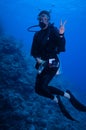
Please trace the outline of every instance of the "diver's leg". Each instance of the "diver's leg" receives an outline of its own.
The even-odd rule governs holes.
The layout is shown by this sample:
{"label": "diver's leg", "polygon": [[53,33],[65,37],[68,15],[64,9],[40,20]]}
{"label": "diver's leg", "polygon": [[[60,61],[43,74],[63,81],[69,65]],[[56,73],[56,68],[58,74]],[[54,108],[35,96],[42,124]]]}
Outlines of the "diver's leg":
{"label": "diver's leg", "polygon": [[49,83],[56,73],[57,72],[57,68],[49,69],[51,68],[45,68],[42,72],[42,73],[37,75],[36,79],[35,88],[36,93],[38,93],[38,94],[43,96],[46,97],[51,98],[49,99],[54,99],[54,95],[50,92],[50,88],[48,86]]}
{"label": "diver's leg", "polygon": [[49,83],[55,75],[57,71],[57,70],[56,66],[55,68],[49,68],[45,69],[42,73],[37,75],[35,89],[36,93],[38,93],[38,94],[43,96],[46,97],[53,99],[54,101],[58,103],[58,101],[56,95],[60,95],[63,96],[64,94],[64,92],[59,89],[49,86],[48,85]]}
{"label": "diver's leg", "polygon": [[49,83],[55,75],[57,71],[57,70],[56,66],[55,68],[50,68],[44,69],[44,71],[40,74],[37,75],[36,79],[35,90],[37,94],[38,92],[38,94],[43,96],[46,97],[53,99],[56,101],[57,101],[57,97],[53,95],[56,95],[54,94],[63,96],[67,97],[68,99],[67,95],[68,96],[70,95],[66,93],[68,92],[65,93],[61,90],[57,88],[50,86],[48,86]]}
{"label": "diver's leg", "polygon": [[50,92],[53,94],[60,95],[65,97],[69,99],[70,99],[70,94],[66,92],[64,92],[61,90],[52,86],[47,86],[50,88]]}
{"label": "diver's leg", "polygon": [[64,96],[64,92],[61,90],[52,86],[48,86],[50,90],[51,93],[54,94]]}
{"label": "diver's leg", "polygon": [[44,80],[43,82],[43,76],[41,74],[37,74],[35,86],[35,92],[40,95],[51,99],[52,99],[53,101],[54,97],[50,92],[43,88],[42,88]]}

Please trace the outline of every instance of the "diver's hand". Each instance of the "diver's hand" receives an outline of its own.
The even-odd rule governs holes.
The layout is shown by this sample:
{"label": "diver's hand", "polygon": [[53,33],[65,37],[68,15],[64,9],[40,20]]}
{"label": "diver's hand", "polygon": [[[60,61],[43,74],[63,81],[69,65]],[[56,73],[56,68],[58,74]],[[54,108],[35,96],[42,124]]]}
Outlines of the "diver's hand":
{"label": "diver's hand", "polygon": [[65,30],[65,25],[67,21],[64,21],[62,24],[62,19],[60,23],[59,34],[64,34]]}
{"label": "diver's hand", "polygon": [[36,60],[38,63],[38,64],[42,64],[43,62],[43,60],[40,60],[42,59],[37,57]]}

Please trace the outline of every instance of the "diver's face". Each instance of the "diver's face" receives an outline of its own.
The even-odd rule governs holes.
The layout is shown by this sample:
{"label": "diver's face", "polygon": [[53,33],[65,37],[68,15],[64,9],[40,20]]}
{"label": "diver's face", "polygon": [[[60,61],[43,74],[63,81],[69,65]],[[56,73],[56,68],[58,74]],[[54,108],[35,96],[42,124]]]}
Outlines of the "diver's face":
{"label": "diver's face", "polygon": [[44,23],[46,25],[41,29],[44,29],[48,27],[49,21],[49,17],[45,14],[43,14],[38,17],[39,23]]}

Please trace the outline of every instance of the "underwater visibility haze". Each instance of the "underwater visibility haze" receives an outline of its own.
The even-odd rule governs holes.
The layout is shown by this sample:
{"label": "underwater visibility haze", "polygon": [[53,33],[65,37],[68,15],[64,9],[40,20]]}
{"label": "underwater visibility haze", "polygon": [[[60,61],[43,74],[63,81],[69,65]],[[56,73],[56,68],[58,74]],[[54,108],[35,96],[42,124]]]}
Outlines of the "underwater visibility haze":
{"label": "underwater visibility haze", "polygon": [[[35,63],[34,59],[31,57],[30,52],[34,34],[34,32],[27,31],[28,27],[38,24],[37,17],[40,11],[45,10],[50,11],[51,19],[51,23],[52,23],[59,28],[61,19],[63,21],[67,21],[65,28],[66,48],[66,52],[61,53],[59,56],[61,63],[61,74],[57,76],[52,80],[51,84],[64,90],[68,89],[72,91],[75,96],[81,102],[86,105],[86,46],[86,1],[84,0],[43,0],[1,0],[0,3],[0,90],[1,88],[0,97],[0,130],[64,130],[81,130],[86,129],[86,113],[81,112],[74,109],[68,101],[62,100],[70,113],[80,122],[75,121],[71,121],[66,118],[62,114],[58,106],[48,99],[41,97],[35,93],[34,88],[35,81],[36,71],[34,67]],[[36,31],[39,28],[31,28]]]}

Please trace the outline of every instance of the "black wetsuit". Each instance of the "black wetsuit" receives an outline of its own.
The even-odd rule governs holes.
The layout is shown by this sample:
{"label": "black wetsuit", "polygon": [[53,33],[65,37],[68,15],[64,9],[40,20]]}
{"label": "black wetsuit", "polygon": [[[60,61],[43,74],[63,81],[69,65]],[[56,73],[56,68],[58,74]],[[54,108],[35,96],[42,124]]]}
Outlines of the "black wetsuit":
{"label": "black wetsuit", "polygon": [[64,52],[65,50],[65,39],[63,34],[61,38],[59,32],[57,28],[50,24],[48,28],[44,30],[41,30],[35,33],[33,40],[31,51],[31,55],[35,58],[39,57],[43,60],[46,61],[50,61],[48,60],[54,58],[55,60],[55,64],[53,67],[53,62],[49,67],[49,62],[46,62],[47,64],[44,68],[42,72],[39,74],[37,74],[35,86],[35,90],[38,94],[52,99],[54,98],[54,94],[62,95],[63,97],[64,93],[64,92],[59,89],[56,88],[52,86],[48,86],[49,83],[55,75],[59,67],[59,66],[56,65],[60,62],[59,61],[57,54],[61,53],[59,52]]}

